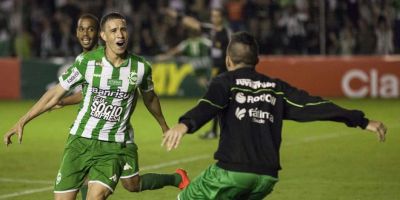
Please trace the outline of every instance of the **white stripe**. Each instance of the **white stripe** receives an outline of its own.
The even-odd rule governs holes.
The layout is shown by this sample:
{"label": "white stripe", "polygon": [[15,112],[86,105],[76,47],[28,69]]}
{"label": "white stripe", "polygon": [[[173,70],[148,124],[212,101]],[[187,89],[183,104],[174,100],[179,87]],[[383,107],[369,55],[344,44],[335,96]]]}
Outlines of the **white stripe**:
{"label": "white stripe", "polygon": [[84,96],[83,105],[82,109],[80,110],[74,123],[73,126],[70,131],[71,134],[75,135],[83,118],[85,114],[88,110],[90,101],[91,93],[91,89],[92,79],[94,72],[95,66],[95,61],[89,61],[87,67],[87,69],[85,75],[86,82],[89,84],[88,87],[86,95]]}
{"label": "white stripe", "polygon": [[142,62],[138,62],[137,77],[137,85],[140,85],[142,83],[145,69],[144,68],[144,63]]}
{"label": "white stripe", "polygon": [[52,190],[53,188],[53,186],[49,187],[41,188],[31,190],[27,190],[20,192],[12,193],[10,194],[0,195],[0,199],[6,199],[19,196],[35,193],[36,193]]}
{"label": "white stripe", "polygon": [[133,177],[138,175],[140,173],[138,172],[135,173],[131,175],[123,176],[120,177],[120,179],[125,179]]}
{"label": "white stripe", "polygon": [[73,189],[62,191],[54,191],[54,193],[67,193],[77,191],[79,190],[79,188],[77,189]]}
{"label": "white stripe", "polygon": [[89,181],[88,184],[98,183],[104,186],[110,190],[112,192],[114,192],[114,190],[108,185],[102,182],[97,180],[92,180],[94,181]]}

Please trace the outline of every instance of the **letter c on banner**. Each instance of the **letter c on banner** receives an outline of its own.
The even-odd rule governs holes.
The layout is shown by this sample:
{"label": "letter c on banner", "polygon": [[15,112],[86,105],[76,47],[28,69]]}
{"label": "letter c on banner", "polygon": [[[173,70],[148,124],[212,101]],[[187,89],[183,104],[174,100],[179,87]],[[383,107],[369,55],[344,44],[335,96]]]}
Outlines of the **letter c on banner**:
{"label": "letter c on banner", "polygon": [[351,88],[350,82],[354,79],[358,79],[362,81],[363,83],[367,83],[369,80],[369,78],[367,74],[361,70],[355,69],[347,72],[343,77],[341,83],[342,89],[347,97],[355,98],[359,98],[366,97],[366,96],[368,93],[368,86],[366,85],[363,86],[358,89],[355,89]]}

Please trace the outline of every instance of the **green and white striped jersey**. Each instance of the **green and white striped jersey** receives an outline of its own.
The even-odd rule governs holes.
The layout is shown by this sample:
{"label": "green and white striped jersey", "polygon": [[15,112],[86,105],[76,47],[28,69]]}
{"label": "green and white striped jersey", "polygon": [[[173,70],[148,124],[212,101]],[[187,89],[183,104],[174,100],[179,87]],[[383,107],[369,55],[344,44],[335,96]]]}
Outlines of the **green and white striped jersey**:
{"label": "green and white striped jersey", "polygon": [[104,48],[99,48],[89,52],[78,57],[74,64],[63,74],[59,78],[60,85],[65,89],[68,90],[78,85],[82,85],[83,89],[83,101],[81,102],[77,117],[70,130],[70,134],[77,135],[82,137],[95,139],[103,141],[122,142],[132,142],[133,138],[133,129],[130,120],[131,115],[134,110],[136,95],[135,90],[138,88],[145,92],[153,90],[153,85],[151,73],[151,66],[144,58],[130,54],[124,63],[119,67],[115,67],[106,59]]}

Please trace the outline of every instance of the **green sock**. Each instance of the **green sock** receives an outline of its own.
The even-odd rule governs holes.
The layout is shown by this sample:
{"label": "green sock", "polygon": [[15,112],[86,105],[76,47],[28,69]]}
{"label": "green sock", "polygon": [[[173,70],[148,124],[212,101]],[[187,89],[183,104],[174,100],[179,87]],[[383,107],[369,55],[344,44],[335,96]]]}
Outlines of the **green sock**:
{"label": "green sock", "polygon": [[175,173],[173,174],[159,174],[149,173],[140,176],[140,183],[141,189],[140,191],[150,190],[154,190],[163,188],[165,186],[173,186],[178,187],[179,183],[183,180],[182,179],[180,175]]}
{"label": "green sock", "polygon": [[84,184],[80,189],[81,194],[82,198],[82,200],[86,200],[86,198],[88,190],[88,185],[86,184]]}

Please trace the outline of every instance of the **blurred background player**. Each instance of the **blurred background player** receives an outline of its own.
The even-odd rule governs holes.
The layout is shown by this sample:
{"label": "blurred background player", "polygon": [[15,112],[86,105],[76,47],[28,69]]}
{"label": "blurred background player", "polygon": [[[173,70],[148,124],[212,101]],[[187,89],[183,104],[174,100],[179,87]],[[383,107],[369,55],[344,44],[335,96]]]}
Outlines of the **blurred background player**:
{"label": "blurred background player", "polygon": [[280,152],[282,126],[285,119],[301,122],[315,121],[319,120],[340,122],[345,124],[349,127],[359,127],[376,133],[381,141],[385,141],[386,127],[380,122],[367,119],[362,111],[345,109],[319,97],[311,96],[306,92],[295,88],[280,80],[271,78],[255,71],[255,67],[258,62],[258,45],[254,37],[248,33],[241,32],[233,34],[227,49],[227,72],[213,79],[205,96],[196,106],[180,117],[179,124],[167,131],[162,144],[169,150],[177,148],[185,133],[193,133],[217,115],[221,115],[221,136],[217,151],[214,156],[218,163],[212,165],[191,182],[189,186],[179,194],[178,199],[182,200],[199,199],[244,199],[261,200],[271,192],[278,179],[278,172],[281,168],[280,163]]}
{"label": "blurred background player", "polygon": [[[189,16],[181,16],[175,11],[171,9],[167,10],[167,13],[171,16],[177,18],[182,18],[183,25],[192,29],[200,31],[208,38],[212,41],[210,56],[212,60],[212,64],[211,77],[212,78],[226,71],[225,61],[226,53],[226,49],[228,45],[231,31],[224,23],[224,15],[222,9],[213,8],[210,13],[210,17],[211,23],[203,23],[193,17]],[[217,117],[212,120],[212,128],[204,134],[199,137],[205,139],[212,139],[218,137],[218,119]]]}
{"label": "blurred background player", "polygon": [[[91,14],[83,14],[79,19],[77,24],[76,35],[79,42],[81,46],[83,51],[75,60],[79,62],[84,56],[88,51],[94,50],[98,47],[99,27],[99,23],[98,18]],[[141,188],[137,188],[134,177],[139,175],[132,176],[132,174],[135,174],[134,169],[128,167],[128,169],[124,170],[121,176],[121,181],[124,188],[129,191],[134,192],[139,192]],[[76,86],[80,88],[75,93],[60,100],[56,108],[59,108],[66,105],[74,105],[80,103],[82,100],[82,95],[81,86]],[[87,182],[81,187],[82,200],[85,200],[87,193]],[[134,166],[137,161],[133,160],[127,163],[127,166]],[[136,145],[128,145],[128,147],[132,148],[131,151],[136,151]],[[137,97],[135,98],[131,106],[135,107],[137,102]],[[152,177],[163,176],[157,174],[147,175],[146,174],[142,176],[154,176]],[[135,90],[135,96],[138,97],[138,90]],[[185,173],[184,171],[178,170],[179,173]],[[152,111],[150,108],[149,110],[151,113]]]}

